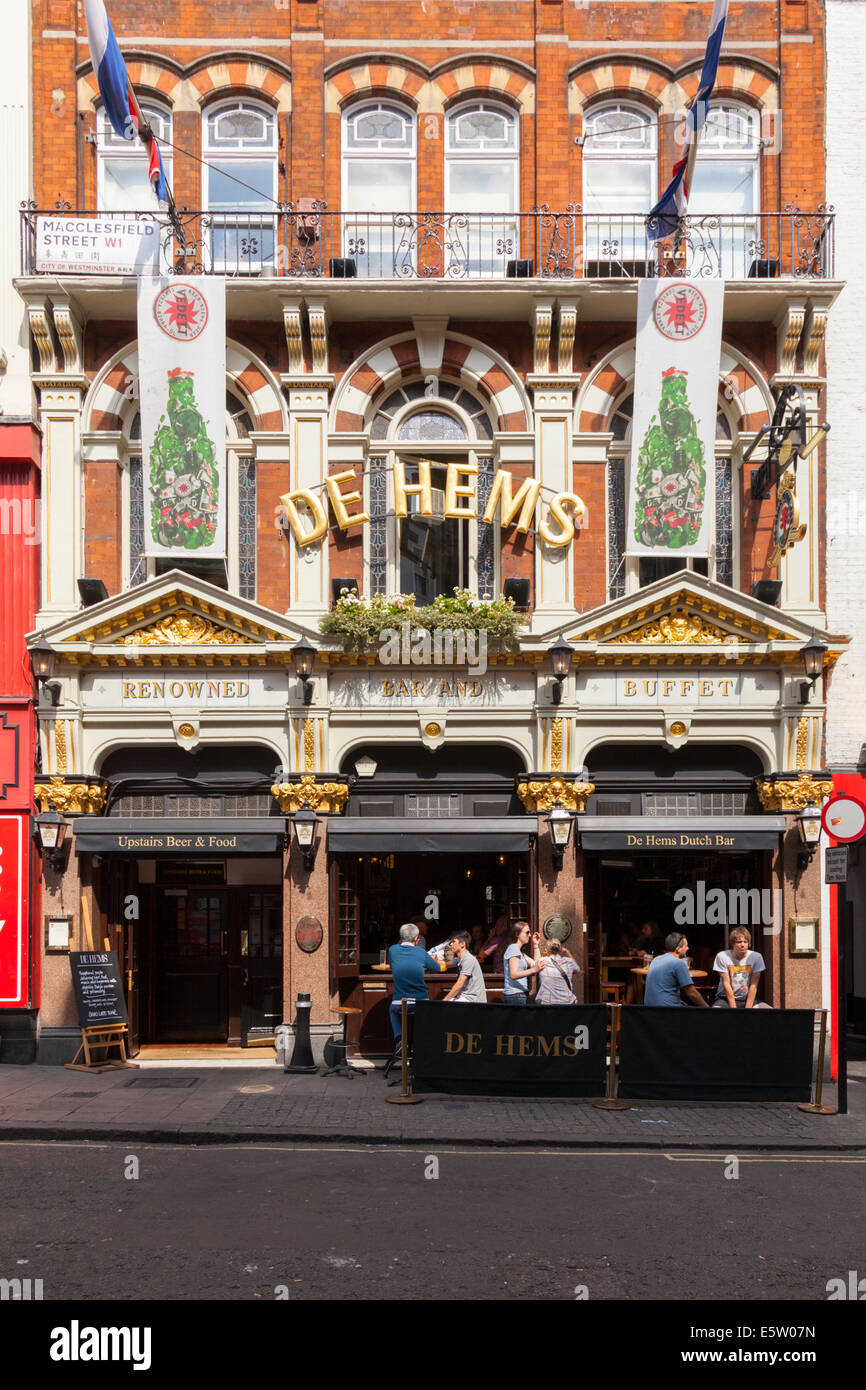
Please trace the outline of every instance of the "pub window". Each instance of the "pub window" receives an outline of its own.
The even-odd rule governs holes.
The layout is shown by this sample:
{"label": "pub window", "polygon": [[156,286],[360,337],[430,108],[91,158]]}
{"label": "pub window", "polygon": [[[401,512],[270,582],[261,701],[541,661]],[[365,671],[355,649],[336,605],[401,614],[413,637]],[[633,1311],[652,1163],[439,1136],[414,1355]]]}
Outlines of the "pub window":
{"label": "pub window", "polygon": [[[128,141],[114,133],[103,107],[97,112],[97,189],[98,207],[101,212],[157,212],[161,207],[148,176],[149,154],[142,140]],[[169,110],[151,103],[142,103],[142,112],[160,142],[172,142],[172,118]],[[170,144],[162,143],[160,149],[166,180],[172,185],[172,153]]]}
{"label": "pub window", "polygon": [[343,231],[344,255],[355,260],[358,277],[389,278],[412,269],[414,253],[411,219],[405,217],[415,209],[415,116],[396,105],[378,102],[348,110],[343,118],[342,167],[342,203],[345,215]]}
{"label": "pub window", "polygon": [[208,110],[203,121],[202,154],[206,164],[204,172],[205,207],[209,215],[210,248],[213,268],[228,273],[258,273],[274,263],[276,222],[278,138],[276,116],[270,109],[248,101],[234,101]]}
{"label": "pub window", "polygon": [[630,393],[617,403],[610,418],[609,429],[614,438],[608,463],[607,495],[608,511],[608,597],[612,599],[648,585],[683,568],[707,575],[720,583],[733,586],[737,547],[734,525],[735,472],[732,462],[732,427],[723,409],[718,410],[716,427],[714,524],[709,557],[646,556],[627,557],[628,491],[627,487],[634,396]]}
{"label": "pub window", "polygon": [[616,102],[594,107],[584,121],[583,164],[583,205],[585,216],[585,254],[592,267],[587,267],[587,274],[602,275],[617,273],[646,274],[647,251],[643,219],[656,201],[657,175],[657,147],[656,122],[647,110],[637,105]]}
{"label": "pub window", "polygon": [[[495,528],[475,520],[484,512],[492,479],[492,423],[483,404],[462,387],[428,378],[426,382],[407,383],[388,395],[378,408],[370,427],[371,440],[378,442],[367,472],[369,527],[365,539],[366,589],[371,595],[397,592],[414,595],[418,604],[430,604],[438,594],[450,595],[455,588],[467,588],[482,596],[495,592],[496,550]],[[444,517],[447,465],[463,463],[475,470],[476,496],[475,517],[463,520]],[[408,516],[402,520],[395,517],[393,476],[395,465],[401,464],[407,485],[419,482],[421,461],[429,465],[432,496],[432,516],[420,515],[420,497],[410,494],[407,500]]]}
{"label": "pub window", "polygon": [[141,458],[136,454],[141,440],[140,414],[134,415],[129,427],[131,459],[128,471],[126,517],[126,549],[129,587],[134,587],[156,576],[176,568],[245,598],[256,599],[256,549],[257,493],[256,462],[249,439],[254,423],[247,404],[230,391],[226,391],[227,460],[227,557],[215,559],[186,555],[179,551],[177,556],[149,557],[145,554],[145,532],[148,510],[145,499]]}

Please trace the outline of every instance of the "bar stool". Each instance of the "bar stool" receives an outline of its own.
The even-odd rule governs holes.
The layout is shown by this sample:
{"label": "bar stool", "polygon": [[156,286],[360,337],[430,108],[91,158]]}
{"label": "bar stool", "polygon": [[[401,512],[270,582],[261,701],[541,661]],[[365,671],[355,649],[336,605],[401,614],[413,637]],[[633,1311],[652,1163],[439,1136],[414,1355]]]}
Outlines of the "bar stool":
{"label": "bar stool", "polygon": [[[614,1004],[623,1005],[625,994],[625,985],[620,982],[607,982],[601,984],[601,1002],[605,1003],[609,1002]],[[611,1026],[609,1021],[607,1027],[607,1037],[609,1042],[611,1034]],[[619,1036],[619,1015],[617,1015],[617,1027]]]}
{"label": "bar stool", "polygon": [[363,1012],[359,1007],[340,1006],[331,1011],[342,1016],[343,1026],[343,1037],[339,1039],[332,1035],[327,1039],[324,1048],[324,1060],[328,1065],[320,1071],[320,1076],[343,1075],[351,1079],[357,1074],[361,1074],[360,1069],[352,1067],[348,1059],[348,1016],[359,1015]]}

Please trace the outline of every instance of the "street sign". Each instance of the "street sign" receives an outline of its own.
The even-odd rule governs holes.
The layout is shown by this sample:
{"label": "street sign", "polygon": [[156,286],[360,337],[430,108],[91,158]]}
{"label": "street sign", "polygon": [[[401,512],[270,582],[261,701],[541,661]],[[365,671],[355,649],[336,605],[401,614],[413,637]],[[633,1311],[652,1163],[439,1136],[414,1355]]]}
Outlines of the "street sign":
{"label": "street sign", "polygon": [[825,884],[831,884],[846,883],[848,870],[848,849],[847,844],[825,850]]}
{"label": "street sign", "polygon": [[828,836],[842,842],[848,843],[859,839],[866,830],[866,806],[858,799],[849,795],[840,795],[829,800],[825,805],[821,814],[822,827]]}

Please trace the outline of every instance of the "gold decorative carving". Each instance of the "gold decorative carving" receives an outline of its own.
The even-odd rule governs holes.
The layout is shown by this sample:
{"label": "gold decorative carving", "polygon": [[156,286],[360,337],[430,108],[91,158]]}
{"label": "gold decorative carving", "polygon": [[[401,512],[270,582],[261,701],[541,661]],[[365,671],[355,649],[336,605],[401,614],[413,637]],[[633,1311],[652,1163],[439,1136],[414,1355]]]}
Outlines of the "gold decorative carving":
{"label": "gold decorative carving", "polygon": [[64,720],[56,720],[54,724],[55,759],[57,772],[63,774],[67,771],[66,725]]}
{"label": "gold decorative carving", "polygon": [[227,628],[219,627],[202,616],[187,610],[180,610],[161,619],[149,627],[127,635],[123,638],[124,645],[234,645],[251,643],[252,639]]}
{"label": "gold decorative carving", "polygon": [[42,813],[50,810],[62,814],[99,814],[104,808],[107,792],[107,783],[89,783],[68,781],[61,776],[52,776],[48,783],[37,784],[35,788],[35,797],[39,802]]}
{"label": "gold decorative carving", "polygon": [[779,375],[788,376],[794,374],[796,367],[796,354],[802,332],[805,319],[805,309],[801,306],[788,306],[787,314],[780,331]]}
{"label": "gold decorative carving", "polygon": [[801,716],[798,720],[796,736],[796,767],[798,771],[805,770],[807,765],[807,745],[810,720],[805,716]]}
{"label": "gold decorative carving", "polygon": [[282,812],[293,813],[305,807],[318,812],[338,814],[344,809],[349,792],[349,783],[332,781],[317,784],[314,775],[307,773],[301,775],[298,781],[275,784],[271,787],[272,794],[277,801]]}
{"label": "gold decorative carving", "polygon": [[674,721],[670,726],[670,735],[676,739],[685,735],[687,731],[686,725],[681,721]]}
{"label": "gold decorative carving", "polygon": [[295,302],[284,302],[283,309],[283,317],[289,362],[289,373],[297,375],[302,374],[304,369],[300,301]]}
{"label": "gold decorative carving", "polygon": [[535,374],[543,374],[549,372],[549,355],[552,321],[552,306],[548,304],[536,306],[535,324],[534,368]]}
{"label": "gold decorative carving", "polygon": [[307,309],[310,334],[313,373],[317,375],[328,373],[328,350],[327,313],[324,305],[307,304]]}
{"label": "gold decorative carving", "polygon": [[305,771],[309,773],[315,771],[315,733],[314,720],[307,718],[304,722],[303,733],[304,763]]}
{"label": "gold decorative carving", "polygon": [[826,307],[813,305],[809,318],[804,346],[804,374],[808,377],[815,377],[819,375],[820,358],[828,320],[828,313]]}
{"label": "gold decorative carving", "polygon": [[59,306],[55,305],[53,309],[54,326],[63,352],[65,371],[74,374],[80,373],[82,369],[80,349],[80,331],[77,323],[68,305]]}
{"label": "gold decorative carving", "polygon": [[558,370],[560,374],[571,374],[573,367],[573,351],[576,328],[577,310],[576,304],[561,304],[559,308],[559,333],[558,356]]}
{"label": "gold decorative carving", "polygon": [[40,359],[40,369],[42,373],[53,373],[55,369],[55,351],[45,304],[32,304],[28,306],[28,314],[31,331]]}
{"label": "gold decorative carving", "polygon": [[186,739],[194,738],[196,733],[195,727],[189,723],[184,723],[179,725],[177,731],[179,737]]}
{"label": "gold decorative carving", "polygon": [[558,716],[552,721],[551,734],[551,770],[559,773],[562,769],[563,735],[563,722],[562,717]]}
{"label": "gold decorative carving", "polygon": [[432,722],[432,721],[425,726],[425,735],[429,738],[438,738],[442,732],[441,727],[437,722]]}
{"label": "gold decorative carving", "polygon": [[580,813],[584,811],[588,799],[595,789],[594,784],[575,781],[568,781],[560,777],[549,778],[517,783],[517,794],[527,812],[549,812],[557,803],[570,811]]}
{"label": "gold decorative carving", "polygon": [[695,614],[673,613],[613,639],[614,644],[719,644],[724,643],[728,635],[724,631]]}
{"label": "gold decorative carving", "polygon": [[812,804],[819,806],[825,798],[831,795],[833,788],[832,781],[817,780],[806,773],[793,780],[756,781],[756,786],[762,807],[768,811],[799,811]]}

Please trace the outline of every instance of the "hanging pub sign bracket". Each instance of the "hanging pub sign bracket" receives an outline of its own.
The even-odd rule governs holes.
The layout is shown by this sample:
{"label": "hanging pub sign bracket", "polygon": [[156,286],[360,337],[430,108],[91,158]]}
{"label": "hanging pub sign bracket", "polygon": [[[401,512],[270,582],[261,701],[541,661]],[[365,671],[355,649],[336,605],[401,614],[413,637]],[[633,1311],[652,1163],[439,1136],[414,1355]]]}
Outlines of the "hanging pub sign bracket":
{"label": "hanging pub sign bracket", "polygon": [[830,426],[826,423],[818,426],[810,438],[806,440],[807,420],[805,397],[802,389],[797,383],[787,383],[780,391],[771,423],[762,426],[756,437],[744,452],[743,463],[748,462],[763,439],[767,440],[767,457],[751,475],[750,492],[753,501],[765,501],[789,467],[795,471],[798,458],[805,459],[829,432]]}

